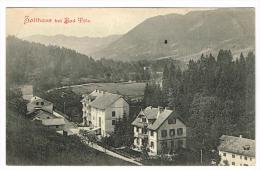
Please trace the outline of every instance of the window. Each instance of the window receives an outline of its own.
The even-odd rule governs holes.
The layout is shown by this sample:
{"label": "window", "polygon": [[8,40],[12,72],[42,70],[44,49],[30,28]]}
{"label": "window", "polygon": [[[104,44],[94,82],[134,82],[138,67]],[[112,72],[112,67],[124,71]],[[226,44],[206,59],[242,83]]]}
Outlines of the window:
{"label": "window", "polygon": [[142,132],[143,134],[147,134],[147,128],[145,126],[143,129],[142,127]]}
{"label": "window", "polygon": [[242,156],[240,156],[240,159],[242,159]]}
{"label": "window", "polygon": [[248,166],[248,164],[244,164],[244,166]]}
{"label": "window", "polygon": [[154,131],[151,131],[151,136],[154,136]]}
{"label": "window", "polygon": [[56,124],[56,128],[59,128],[58,124],[57,126]]}
{"label": "window", "polygon": [[235,165],[235,162],[232,162],[232,165]]}
{"label": "window", "polygon": [[181,148],[183,147],[183,140],[178,140],[178,147]]}
{"label": "window", "polygon": [[236,155],[232,154],[232,158],[235,158],[235,156]]}
{"label": "window", "polygon": [[140,143],[138,137],[136,140],[138,146]]}
{"label": "window", "polygon": [[174,141],[171,141],[171,149],[174,149]]}
{"label": "window", "polygon": [[115,117],[116,113],[115,111],[112,111],[112,117]]}
{"label": "window", "polygon": [[151,148],[154,148],[154,143],[155,142],[151,141]]}
{"label": "window", "polygon": [[146,118],[142,118],[142,122],[146,122]]}
{"label": "window", "polygon": [[167,130],[161,130],[161,136],[163,137],[167,137]]}
{"label": "window", "polygon": [[223,153],[223,156],[226,156],[226,153]]}
{"label": "window", "polygon": [[101,127],[101,117],[99,117],[99,127]]}
{"label": "window", "polygon": [[252,161],[252,158],[250,158],[250,161]]}
{"label": "window", "polygon": [[39,105],[39,102],[36,102],[36,105]]}
{"label": "window", "polygon": [[175,136],[175,129],[170,129],[170,136]]}
{"label": "window", "polygon": [[112,121],[112,125],[115,125],[115,122],[117,121],[113,120]]}
{"label": "window", "polygon": [[41,102],[41,105],[44,105],[44,102]]}
{"label": "window", "polygon": [[177,134],[180,135],[184,134],[183,133],[183,128],[178,128],[177,130]]}
{"label": "window", "polygon": [[167,153],[168,152],[167,145],[167,141],[162,141],[161,143],[161,147],[162,153]]}
{"label": "window", "polygon": [[247,160],[247,156],[245,156],[244,159]]}
{"label": "window", "polygon": [[176,124],[176,119],[174,118],[169,118],[168,120],[168,124]]}
{"label": "window", "polygon": [[167,141],[162,141],[161,144],[162,149],[163,148],[167,148]]}
{"label": "window", "polygon": [[139,130],[138,126],[137,128],[136,126],[136,132],[140,131]]}

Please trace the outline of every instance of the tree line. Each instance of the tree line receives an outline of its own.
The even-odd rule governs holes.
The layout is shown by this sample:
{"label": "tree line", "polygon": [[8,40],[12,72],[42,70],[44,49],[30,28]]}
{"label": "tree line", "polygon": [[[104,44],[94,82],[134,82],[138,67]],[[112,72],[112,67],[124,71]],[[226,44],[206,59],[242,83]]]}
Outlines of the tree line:
{"label": "tree line", "polygon": [[245,58],[242,52],[239,57],[234,59],[230,50],[220,50],[217,56],[207,55],[201,55],[200,59],[196,61],[190,60],[187,69],[183,71],[171,62],[165,65],[163,73],[163,87],[161,88],[157,85],[153,83],[147,84],[145,92],[144,101],[144,106],[164,106],[173,109],[183,117],[189,129],[190,135],[193,141],[198,144],[197,148],[205,147],[212,148],[217,147],[218,137],[223,134],[238,136],[241,135],[248,138],[255,139],[255,56],[253,52],[249,52]]}
{"label": "tree line", "polygon": [[[91,56],[87,56],[70,49],[56,46],[46,46],[41,44],[24,41],[13,36],[7,36],[6,47],[7,85],[31,83],[38,89],[45,90],[64,85],[78,84],[92,82],[107,82],[130,81],[128,80],[137,81],[146,81],[150,79],[150,69],[143,69],[150,66],[155,71],[162,71],[164,64],[168,60],[150,61],[145,60],[128,62],[116,61],[109,59],[94,60]],[[182,62],[175,61],[179,66]]]}

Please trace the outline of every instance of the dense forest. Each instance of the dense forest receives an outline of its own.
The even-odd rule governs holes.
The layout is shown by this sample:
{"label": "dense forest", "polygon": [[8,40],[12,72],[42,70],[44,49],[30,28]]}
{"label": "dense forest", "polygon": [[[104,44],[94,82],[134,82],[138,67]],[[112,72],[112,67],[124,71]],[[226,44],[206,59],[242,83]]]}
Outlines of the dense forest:
{"label": "dense forest", "polygon": [[187,126],[189,127],[192,140],[201,145],[203,143],[209,147],[217,147],[217,139],[221,134],[233,135],[237,136],[242,135],[247,138],[255,138],[255,56],[253,52],[249,52],[246,57],[241,53],[240,57],[234,60],[230,50],[220,50],[217,57],[210,55],[202,55],[200,59],[196,61],[191,60],[188,65],[188,70],[182,71],[172,63],[166,65],[163,72],[163,89],[154,84],[147,84],[145,92],[144,101],[146,106],[166,106],[176,110],[186,121]]}
{"label": "dense forest", "polygon": [[[47,46],[37,43],[32,43],[21,40],[13,36],[7,37],[6,53],[7,73],[7,84],[16,84],[33,83],[34,86],[44,90],[64,85],[94,82],[107,82],[130,81],[128,80],[137,81],[146,81],[150,79],[150,69],[144,69],[145,67],[150,68],[155,72],[160,71],[162,72],[165,64],[169,60],[160,60],[146,61],[146,60],[131,62],[124,62],[105,59],[95,60],[91,57],[76,52],[76,51],[55,46]],[[183,68],[185,67],[184,64],[179,61],[171,61]]]}

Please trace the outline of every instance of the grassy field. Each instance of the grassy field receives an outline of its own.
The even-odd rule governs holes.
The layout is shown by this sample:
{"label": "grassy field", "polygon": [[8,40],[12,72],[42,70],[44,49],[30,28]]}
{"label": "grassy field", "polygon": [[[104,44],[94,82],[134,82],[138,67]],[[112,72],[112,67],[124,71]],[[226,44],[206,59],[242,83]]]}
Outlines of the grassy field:
{"label": "grassy field", "polygon": [[71,136],[69,137],[60,136],[53,131],[48,129],[47,128],[30,121],[25,118],[20,114],[14,111],[7,108],[7,113],[6,146],[6,161],[7,165],[132,165],[132,164],[113,157],[107,155],[101,152],[95,150],[81,143],[78,137]]}
{"label": "grassy field", "polygon": [[87,94],[95,90],[96,89],[105,91],[113,93],[117,93],[131,98],[142,97],[143,97],[145,88],[145,83],[89,83],[91,84],[81,86],[79,87],[72,87],[72,90],[76,93],[81,95],[83,94]]}

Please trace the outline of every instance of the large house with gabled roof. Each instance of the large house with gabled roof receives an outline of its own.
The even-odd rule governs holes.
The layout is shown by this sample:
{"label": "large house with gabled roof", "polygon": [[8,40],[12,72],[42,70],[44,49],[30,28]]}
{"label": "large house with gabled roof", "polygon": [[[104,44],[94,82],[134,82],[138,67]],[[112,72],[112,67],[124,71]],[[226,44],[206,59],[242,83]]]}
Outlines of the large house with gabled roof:
{"label": "large house with gabled roof", "polygon": [[116,120],[123,117],[124,115],[128,117],[129,115],[129,105],[123,97],[122,95],[106,92],[99,90],[94,90],[93,92],[88,95],[84,95],[82,100],[81,101],[81,102],[83,106],[82,110],[83,112],[83,124],[90,127],[94,129],[100,129],[100,132],[102,136],[104,136],[114,132],[114,127],[116,123]]}
{"label": "large house with gabled roof", "polygon": [[186,148],[186,126],[184,122],[180,116],[174,111],[166,108],[164,109],[160,107],[156,108],[150,106],[141,111],[136,118],[132,123],[134,127],[134,149],[140,150],[144,149],[148,150],[148,154],[152,155],[167,154],[172,153],[179,148]]}

